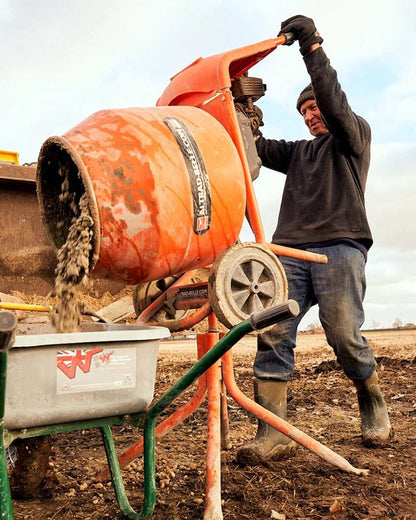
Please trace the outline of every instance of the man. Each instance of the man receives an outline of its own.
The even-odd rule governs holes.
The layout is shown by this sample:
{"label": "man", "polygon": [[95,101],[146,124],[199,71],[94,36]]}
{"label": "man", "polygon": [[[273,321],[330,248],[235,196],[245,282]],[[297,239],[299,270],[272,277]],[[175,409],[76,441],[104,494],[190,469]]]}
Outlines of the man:
{"label": "man", "polygon": [[[290,142],[265,139],[259,131],[256,142],[257,150],[264,166],[287,174],[277,226],[272,242],[325,255],[329,258],[327,264],[310,263],[287,257],[280,258],[285,269],[289,284],[289,297],[296,300],[300,307],[300,313],[284,332],[277,327],[259,336],[257,353],[254,365],[255,401],[286,420],[286,405],[287,385],[294,367],[294,351],[298,324],[312,305],[318,304],[320,320],[325,331],[327,339],[346,375],[356,386],[360,412],[363,442],[370,446],[385,444],[391,433],[391,427],[386,406],[377,381],[376,365],[372,351],[359,329],[364,321],[363,302],[366,284],[364,271],[367,253],[373,242],[365,211],[364,192],[369,165],[371,133],[368,123],[353,112],[321,45],[323,40],[317,31],[312,19],[298,15],[282,23],[279,35],[291,33],[298,42],[311,82],[300,94],[296,106],[314,139]],[[294,447],[294,442],[260,420],[256,437],[238,452],[237,459],[243,463],[254,464],[289,451]]]}

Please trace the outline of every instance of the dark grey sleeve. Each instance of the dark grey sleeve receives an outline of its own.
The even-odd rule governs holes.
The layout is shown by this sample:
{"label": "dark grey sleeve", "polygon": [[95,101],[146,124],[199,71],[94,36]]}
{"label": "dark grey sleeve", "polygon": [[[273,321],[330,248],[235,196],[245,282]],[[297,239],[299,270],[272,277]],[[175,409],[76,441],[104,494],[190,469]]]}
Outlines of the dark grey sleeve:
{"label": "dark grey sleeve", "polygon": [[322,116],[327,127],[330,132],[341,144],[347,151],[358,155],[362,152],[371,140],[371,132],[369,124],[361,117],[354,113],[349,104],[346,95],[342,89],[338,79],[337,73],[330,64],[330,61],[321,47],[303,57],[311,79],[314,95]]}
{"label": "dark grey sleeve", "polygon": [[262,161],[263,166],[286,174],[289,166],[295,144],[295,142],[280,140],[267,139],[260,135],[256,142],[257,153]]}

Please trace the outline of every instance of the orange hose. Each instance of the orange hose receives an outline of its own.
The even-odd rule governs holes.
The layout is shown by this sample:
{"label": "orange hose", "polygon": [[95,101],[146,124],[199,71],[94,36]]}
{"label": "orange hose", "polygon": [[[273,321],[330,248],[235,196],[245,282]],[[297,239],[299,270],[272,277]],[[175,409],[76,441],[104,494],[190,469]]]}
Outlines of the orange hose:
{"label": "orange hose", "polygon": [[303,250],[274,244],[270,243],[264,243],[274,254],[284,256],[295,258],[316,263],[327,264],[328,260],[327,256]]}

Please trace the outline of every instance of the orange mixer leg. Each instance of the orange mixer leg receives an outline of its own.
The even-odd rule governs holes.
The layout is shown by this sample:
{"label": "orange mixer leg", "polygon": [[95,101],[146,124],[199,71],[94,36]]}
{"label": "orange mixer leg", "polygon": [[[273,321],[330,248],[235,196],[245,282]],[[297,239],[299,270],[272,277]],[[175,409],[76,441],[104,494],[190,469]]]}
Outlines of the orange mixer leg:
{"label": "orange mixer leg", "polygon": [[[207,372],[208,398],[208,433],[207,446],[206,469],[206,496],[204,516],[204,520],[222,520],[223,518],[221,503],[221,406],[220,396],[221,392],[220,367],[220,361],[210,367]],[[209,332],[204,335],[206,348],[207,350],[213,347],[219,341],[219,333],[218,332]],[[217,329],[218,324],[215,316],[212,312],[209,317],[209,330],[213,330]]]}

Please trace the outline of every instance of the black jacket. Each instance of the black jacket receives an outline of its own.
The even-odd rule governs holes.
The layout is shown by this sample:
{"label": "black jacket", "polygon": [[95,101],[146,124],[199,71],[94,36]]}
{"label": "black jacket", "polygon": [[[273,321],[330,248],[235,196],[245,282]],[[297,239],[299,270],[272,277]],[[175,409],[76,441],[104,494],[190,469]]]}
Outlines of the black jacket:
{"label": "black jacket", "polygon": [[262,135],[256,142],[257,151],[265,167],[287,174],[281,205],[277,227],[272,240],[275,244],[292,245],[346,238],[362,242],[368,250],[372,243],[372,238],[365,211],[364,193],[370,158],[371,131],[367,122],[353,112],[338,81],[337,75],[321,47],[303,58],[310,76],[316,101],[329,133],[310,140],[290,141],[265,139]]}

